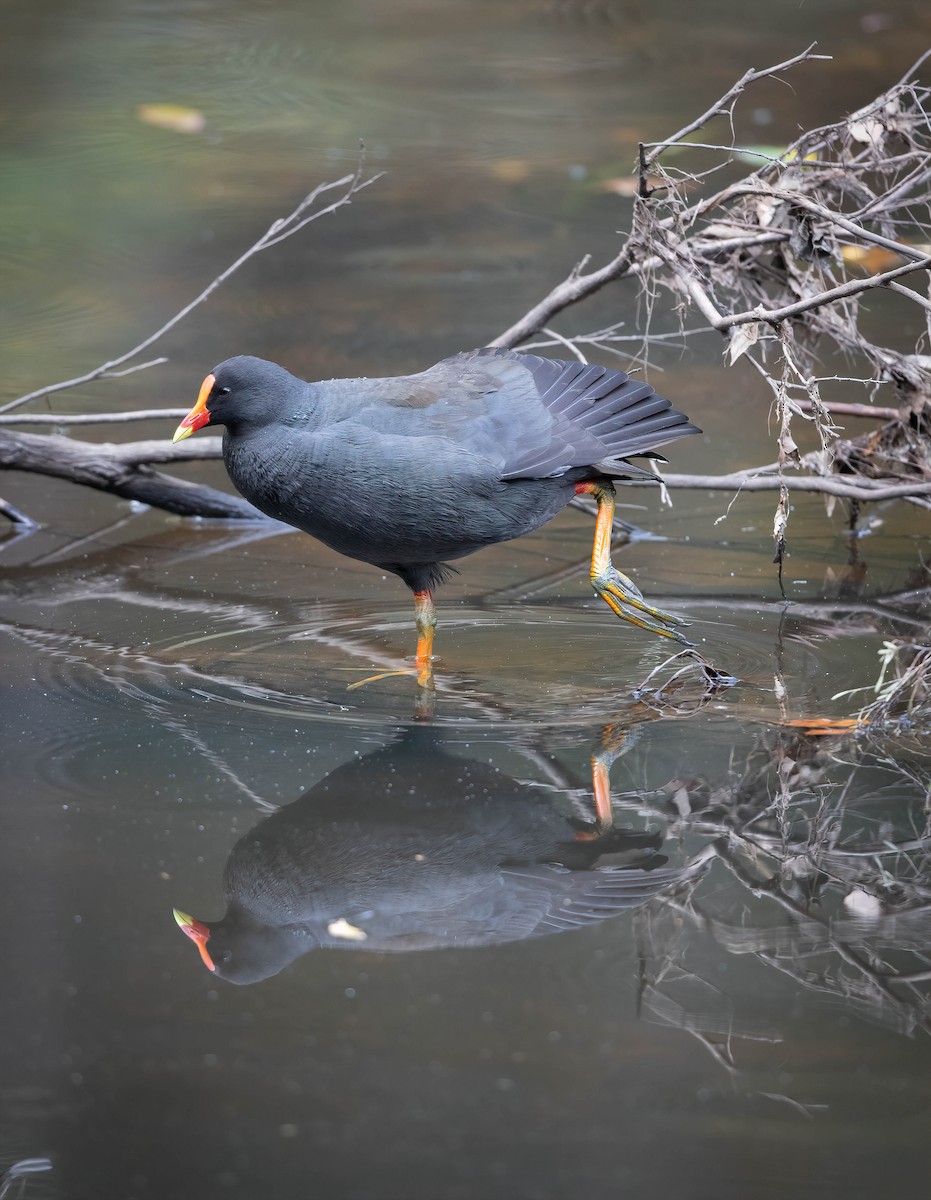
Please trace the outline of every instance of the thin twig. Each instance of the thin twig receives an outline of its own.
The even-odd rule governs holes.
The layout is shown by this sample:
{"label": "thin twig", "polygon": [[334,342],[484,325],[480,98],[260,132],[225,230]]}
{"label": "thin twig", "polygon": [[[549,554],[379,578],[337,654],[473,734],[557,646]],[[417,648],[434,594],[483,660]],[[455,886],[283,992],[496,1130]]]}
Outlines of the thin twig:
{"label": "thin twig", "polygon": [[24,530],[38,529],[38,523],[6,500],[0,497],[0,515],[4,516],[13,524]]}
{"label": "thin twig", "polygon": [[715,117],[723,115],[730,116],[735,102],[746,88],[759,80],[787,70],[803,62],[816,60],[831,61],[831,56],[812,54],[816,42],[811,44],[805,51],[774,66],[760,70],[749,70],[722,96],[703,114],[663,142],[645,144],[653,152],[645,156],[644,168],[648,170],[652,168],[662,153],[667,149],[681,142],[692,133],[701,128]]}
{"label": "thin twig", "polygon": [[548,324],[551,318],[564,309],[593,294],[610,282],[622,278],[634,270],[633,250],[628,243],[612,261],[601,268],[586,275],[574,271],[562,282],[554,287],[549,294],[509,328],[487,343],[491,347],[515,347]]}
{"label": "thin twig", "polygon": [[[836,476],[759,475],[749,470],[720,475],[663,474],[663,482],[671,489],[725,490],[738,489],[749,492],[779,490],[782,485],[792,490],[828,494],[870,502],[914,496],[931,496],[931,482],[917,480],[912,484],[884,484],[861,478],[857,483],[849,483]],[[624,487],[655,486],[649,480],[632,479],[625,481]]]}
{"label": "thin twig", "polygon": [[[898,420],[901,416],[900,411],[895,408],[852,403],[846,403],[832,401],[829,406],[832,416],[843,416],[873,420]],[[792,402],[804,412],[812,412],[815,407],[811,401],[803,399],[797,399]]]}
{"label": "thin twig", "polygon": [[154,419],[179,420],[188,414],[190,408],[167,408],[163,409],[136,410],[120,413],[38,414],[21,414],[0,416],[0,425],[32,425],[65,426],[112,424]]}

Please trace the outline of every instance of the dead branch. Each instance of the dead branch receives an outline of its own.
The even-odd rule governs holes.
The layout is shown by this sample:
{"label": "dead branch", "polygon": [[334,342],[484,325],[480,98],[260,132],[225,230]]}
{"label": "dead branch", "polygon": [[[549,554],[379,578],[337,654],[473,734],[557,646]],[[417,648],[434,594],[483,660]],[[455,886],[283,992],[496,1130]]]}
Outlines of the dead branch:
{"label": "dead branch", "polygon": [[[161,441],[113,445],[94,445],[56,435],[38,435],[1,430],[0,435],[0,468],[31,471],[63,479],[181,515],[246,520],[268,520],[244,500],[205,485],[193,483],[154,471],[145,464],[154,461],[179,461],[220,456],[220,438],[197,439],[198,453],[174,456],[169,451],[181,449],[184,444],[173,447]],[[204,447],[204,440],[213,444]]]}
{"label": "dead branch", "polygon": [[[931,482],[917,481],[906,484],[883,484],[875,480],[859,479],[855,482],[847,482],[836,476],[812,476],[788,474],[765,474],[750,469],[723,475],[662,474],[663,483],[670,489],[736,490],[750,492],[779,491],[782,486],[794,490],[826,494],[869,502],[903,498],[911,496],[931,496]],[[624,487],[652,486],[648,480],[627,480]]]}
{"label": "dead branch", "polygon": [[638,270],[631,247],[628,243],[612,261],[596,271],[583,275],[584,261],[576,266],[567,278],[507,330],[488,342],[489,347],[515,347],[546,326],[553,316],[593,294],[609,283],[626,277]]}
{"label": "dead branch", "polygon": [[[878,420],[897,420],[900,414],[897,409],[888,407],[831,401],[831,413],[835,416],[845,416],[859,419]],[[815,405],[809,400],[796,400],[795,404],[804,412],[815,412]]]}
{"label": "dead branch", "polygon": [[44,425],[51,426],[92,425],[114,423],[124,423],[143,420],[158,419],[164,420],[173,419],[179,420],[185,416],[189,410],[184,408],[167,408],[163,409],[136,410],[123,413],[35,414],[18,413],[14,415],[0,416],[0,426],[9,425]]}
{"label": "dead branch", "polygon": [[[749,311],[733,314],[722,314],[718,312],[694,279],[690,276],[671,258],[667,260],[676,277],[684,282],[686,289],[713,328],[725,333],[741,325],[760,322],[776,324],[815,309],[821,308],[838,300],[889,284],[893,280],[931,265],[931,255],[925,255],[915,261],[880,275],[872,276],[864,280],[849,280],[845,283],[780,308],[767,310],[761,306]],[[923,298],[907,289],[901,289],[918,302],[923,303]]]}
{"label": "dead branch", "polygon": [[[520,344],[547,325],[555,315],[598,291],[608,283],[641,273],[654,265],[648,258],[646,262],[638,261],[637,249],[629,240],[612,261],[597,270],[583,274],[584,261],[576,266],[563,282],[555,286],[550,293],[509,328],[489,342],[491,346],[512,347]],[[644,166],[648,170],[663,151],[681,143],[690,134],[718,115],[731,114],[734,104],[745,89],[757,80],[788,70],[800,63],[830,57],[813,54],[811,48],[770,68],[749,71],[699,118],[682,129],[665,142],[656,144],[652,154],[645,157]]]}
{"label": "dead branch", "polygon": [[818,60],[831,62],[831,56],[813,54],[814,43],[803,52],[774,66],[760,70],[750,69],[701,116],[684,127],[664,142],[643,144],[645,149],[651,149],[651,154],[641,154],[641,165],[643,177],[651,170],[662,153],[666,150],[685,141],[692,133],[696,132],[717,116],[725,116],[731,121],[737,100],[750,85],[764,78],[784,72],[801,63]]}

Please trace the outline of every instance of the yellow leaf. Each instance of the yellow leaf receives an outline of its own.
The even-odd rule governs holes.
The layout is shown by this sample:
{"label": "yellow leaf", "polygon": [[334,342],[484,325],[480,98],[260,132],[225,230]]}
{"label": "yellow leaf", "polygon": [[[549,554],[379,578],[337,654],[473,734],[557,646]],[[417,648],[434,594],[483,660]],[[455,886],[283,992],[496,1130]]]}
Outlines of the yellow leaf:
{"label": "yellow leaf", "polygon": [[[792,163],[798,159],[798,154],[796,150],[792,149],[786,152],[782,157],[783,161],[787,163]],[[817,152],[811,152],[804,156],[802,162],[808,162],[815,161],[817,158]]]}
{"label": "yellow leaf", "polygon": [[504,183],[520,183],[527,179],[530,173],[530,166],[528,160],[516,159],[501,159],[492,164],[491,170],[494,177]]}
{"label": "yellow leaf", "polygon": [[848,267],[856,267],[869,274],[880,273],[895,268],[903,263],[904,259],[895,252],[879,246],[846,245],[841,248],[842,259]]}
{"label": "yellow leaf", "polygon": [[137,119],[144,123],[157,127],[187,134],[199,134],[206,128],[206,119],[201,111],[191,108],[169,104],[146,104],[138,106],[136,113]]}
{"label": "yellow leaf", "polygon": [[365,941],[368,935],[361,929],[351,924],[344,917],[329,923],[327,927],[327,931],[331,936],[351,941]]}
{"label": "yellow leaf", "polygon": [[634,197],[639,191],[639,180],[633,176],[609,178],[602,181],[599,190],[625,197]]}
{"label": "yellow leaf", "polygon": [[[602,181],[599,186],[601,191],[631,198],[639,194],[639,178],[634,176],[608,178]],[[663,180],[656,176],[647,176],[647,187],[651,189],[664,188],[668,185]]]}
{"label": "yellow leaf", "polygon": [[782,721],[782,725],[799,729],[811,736],[828,736],[850,732],[861,727],[863,723],[859,718],[840,719],[822,718],[814,717]]}

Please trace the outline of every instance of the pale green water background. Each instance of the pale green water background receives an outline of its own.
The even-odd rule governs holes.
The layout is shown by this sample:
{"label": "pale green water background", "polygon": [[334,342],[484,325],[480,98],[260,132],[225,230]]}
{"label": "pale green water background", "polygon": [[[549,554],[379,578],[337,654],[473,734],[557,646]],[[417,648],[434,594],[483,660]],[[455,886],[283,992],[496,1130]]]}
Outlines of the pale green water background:
{"label": "pale green water background", "polygon": [[[42,478],[7,474],[0,492],[43,524],[32,537],[0,544],[4,789],[0,818],[3,909],[0,1010],[0,1166],[48,1155],[53,1171],[26,1179],[22,1195],[98,1199],[244,1197],[465,1200],[673,1195],[699,1200],[923,1194],[930,1174],[931,1056],[920,998],[863,999],[864,977],[851,967],[846,995],[822,984],[837,955],[812,952],[811,932],[714,863],[697,893],[708,912],[744,937],[686,920],[670,900],[553,938],[397,955],[318,949],[264,982],[238,989],[209,976],[170,919],[173,904],[208,920],[223,914],[223,866],[241,834],[351,760],[394,743],[413,717],[413,684],[401,678],[347,693],[347,669],[403,659],[413,648],[409,597],[395,580],[336,557],[299,534],[267,537],[188,523]],[[931,17],[923,4],[578,2],[110,3],[16,2],[3,5],[2,398],[88,369],[158,326],[313,185],[353,167],[359,137],[384,178],[338,214],[254,262],[159,347],[167,366],[55,398],[53,412],[189,405],[205,372],[230,353],[256,352],[308,377],[409,372],[495,336],[586,253],[606,260],[630,205],[599,185],[629,171],[636,145],[681,127],[747,69],[787,58],[815,40],[836,59],[759,88],[739,110],[738,137],[773,144],[867,102],[931,43]],[[647,722],[614,771],[618,823],[667,837],[662,852],[679,864],[712,839],[699,821],[679,821],[671,779],[730,787],[753,751],[779,745],[773,673],[785,676],[788,716],[848,716],[854,702],[830,698],[874,679],[882,639],[928,625],[902,601],[928,551],[927,514],[899,505],[875,510],[853,574],[842,510],[826,521],[821,500],[800,498],[792,519],[785,608],[771,565],[772,498],[743,497],[717,526],[731,496],[677,495],[671,511],[640,490],[629,518],[670,540],[638,542],[621,560],[652,598],[692,617],[701,648],[742,682],[696,713]],[[591,522],[571,512],[534,536],[475,556],[440,594],[438,729],[447,753],[541,786],[566,811],[588,804],[588,757],[612,718],[630,723],[631,691],[667,652],[595,603],[586,581]],[[665,354],[653,381],[707,431],[670,455],[674,469],[730,470],[771,459],[764,393],[748,372],[726,371],[715,342]],[[921,740],[868,746],[834,742],[812,776],[827,797],[848,785],[852,845],[920,838],[927,816]],[[844,933],[845,945],[928,969],[926,909]],[[634,291],[620,289],[559,320],[564,333],[637,317]],[[206,129],[190,136],[140,123],[137,106],[162,102],[201,110]],[[423,773],[384,782],[439,804]],[[841,881],[814,906],[818,920],[840,916]],[[749,799],[765,809],[777,783],[770,763]],[[679,995],[668,964],[702,986]],[[217,464],[185,473],[225,486]]]}

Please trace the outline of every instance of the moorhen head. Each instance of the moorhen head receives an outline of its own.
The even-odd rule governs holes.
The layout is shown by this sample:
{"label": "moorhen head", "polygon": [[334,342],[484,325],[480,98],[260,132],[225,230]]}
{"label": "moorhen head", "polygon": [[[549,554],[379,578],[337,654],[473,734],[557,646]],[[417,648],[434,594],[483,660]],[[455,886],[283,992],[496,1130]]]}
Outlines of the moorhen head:
{"label": "moorhen head", "polygon": [[245,355],[222,362],[204,380],[196,405],[174,433],[175,442],[208,424],[225,425],[222,453],[235,487],[262,512],[315,536],[336,551],[398,575],[414,592],[418,635],[417,671],[420,684],[430,683],[435,611],[432,592],[448,573],[447,563],[487,546],[529,533],[553,518],[576,494],[592,495],[598,506],[591,570],[591,585],[619,617],[641,628],[689,645],[677,627],[687,623],[648,604],[632,581],[612,566],[610,548],[615,493],[612,480],[652,474],[628,461],[630,456],[650,454],[656,447],[700,431],[649,386],[602,366],[548,359],[506,350],[480,349],[446,359],[418,375],[376,379],[342,379],[311,383],[298,379],[274,363]]}

